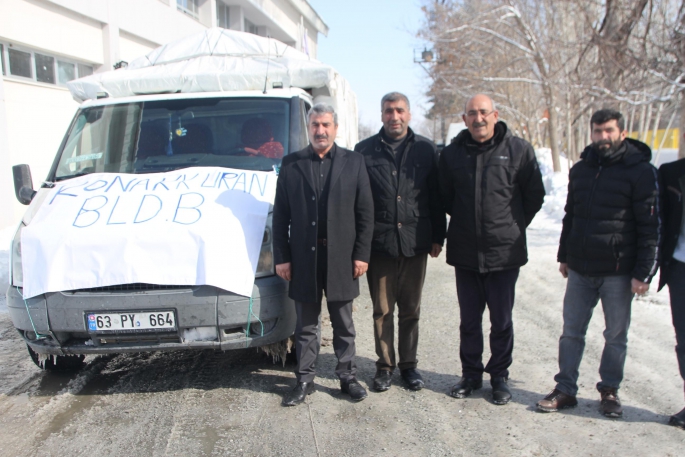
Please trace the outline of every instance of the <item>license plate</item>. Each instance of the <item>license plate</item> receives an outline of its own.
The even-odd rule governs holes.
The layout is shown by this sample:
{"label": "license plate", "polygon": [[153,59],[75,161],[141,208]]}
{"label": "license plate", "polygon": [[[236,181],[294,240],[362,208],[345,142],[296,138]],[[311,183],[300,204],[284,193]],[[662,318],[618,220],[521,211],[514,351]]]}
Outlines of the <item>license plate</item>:
{"label": "license plate", "polygon": [[159,311],[155,312],[128,312],[106,313],[87,313],[86,316],[87,327],[89,332],[140,332],[167,331],[176,330],[175,312],[171,311]]}

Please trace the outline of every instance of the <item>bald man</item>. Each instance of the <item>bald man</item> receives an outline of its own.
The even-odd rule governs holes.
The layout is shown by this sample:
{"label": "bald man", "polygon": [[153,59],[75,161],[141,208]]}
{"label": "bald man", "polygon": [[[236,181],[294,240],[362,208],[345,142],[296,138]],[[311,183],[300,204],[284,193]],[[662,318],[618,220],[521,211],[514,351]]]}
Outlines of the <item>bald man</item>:
{"label": "bald man", "polygon": [[[525,230],[541,207],[545,193],[541,175],[532,145],[526,141],[513,135],[504,122],[500,122],[494,102],[487,95],[477,94],[466,103],[463,119],[467,127],[442,151],[439,169],[439,182],[445,211],[451,216],[447,236],[447,263],[455,267],[458,300],[460,308],[460,356],[462,367],[462,378],[449,392],[454,398],[466,398],[482,386],[483,373],[490,373],[493,403],[503,405],[511,401],[511,393],[507,384],[509,373],[508,369],[512,362],[513,338],[512,312],[516,285],[520,267],[527,263],[527,254]],[[490,342],[491,356],[485,368],[482,362],[483,343],[482,315],[487,305],[491,323]]]}

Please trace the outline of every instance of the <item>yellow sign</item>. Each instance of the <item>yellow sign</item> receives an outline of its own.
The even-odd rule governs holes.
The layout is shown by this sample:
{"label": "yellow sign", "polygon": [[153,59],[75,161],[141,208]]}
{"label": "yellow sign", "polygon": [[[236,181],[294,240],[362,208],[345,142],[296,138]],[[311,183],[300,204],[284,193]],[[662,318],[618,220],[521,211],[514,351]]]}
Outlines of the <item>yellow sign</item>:
{"label": "yellow sign", "polygon": [[[644,142],[653,149],[658,149],[660,146],[664,149],[679,149],[679,143],[680,133],[678,128],[668,129],[668,132],[664,129],[657,130],[656,141],[654,141],[654,131],[650,130],[648,131]],[[639,132],[628,132],[628,137],[635,139],[642,139],[638,137]],[[663,141],[663,145],[661,145],[662,139]]]}

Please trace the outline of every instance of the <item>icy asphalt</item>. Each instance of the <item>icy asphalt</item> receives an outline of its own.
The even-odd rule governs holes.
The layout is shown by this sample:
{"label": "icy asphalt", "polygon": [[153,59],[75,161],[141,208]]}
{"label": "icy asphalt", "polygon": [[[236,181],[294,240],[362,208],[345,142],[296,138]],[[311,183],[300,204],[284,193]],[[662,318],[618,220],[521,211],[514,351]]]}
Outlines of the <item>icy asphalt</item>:
{"label": "icy asphalt", "polygon": [[[281,396],[295,384],[291,365],[281,366],[253,349],[223,353],[203,352],[147,353],[87,358],[88,365],[76,375],[44,374],[33,365],[6,312],[0,312],[0,455],[65,456],[177,455],[188,456],[393,456],[492,455],[497,456],[682,455],[685,431],[666,426],[668,416],[685,406],[674,350],[674,338],[666,294],[652,292],[634,303],[625,381],[620,392],[626,411],[622,420],[608,420],[598,413],[597,370],[602,347],[603,316],[599,306],[591,324],[580,377],[579,407],[560,413],[536,413],[534,403],[553,388],[558,340],[561,329],[561,304],[565,285],[555,262],[558,222],[542,214],[529,230],[530,263],[521,270],[514,313],[516,342],[510,383],[514,394],[512,403],[500,407],[492,404],[488,382],[469,399],[457,400],[445,395],[461,370],[458,355],[458,313],[453,270],[444,263],[444,256],[430,260],[422,306],[419,366],[427,385],[420,393],[404,389],[397,374],[392,389],[383,393],[371,392],[365,402],[353,403],[341,393],[334,375],[335,359],[330,341],[332,334],[329,321],[324,319],[324,343],[318,363],[317,391],[300,407],[280,407]],[[375,360],[369,295],[365,283],[362,294],[356,302],[357,360],[360,382],[371,386]],[[483,330],[490,328],[486,311]]]}

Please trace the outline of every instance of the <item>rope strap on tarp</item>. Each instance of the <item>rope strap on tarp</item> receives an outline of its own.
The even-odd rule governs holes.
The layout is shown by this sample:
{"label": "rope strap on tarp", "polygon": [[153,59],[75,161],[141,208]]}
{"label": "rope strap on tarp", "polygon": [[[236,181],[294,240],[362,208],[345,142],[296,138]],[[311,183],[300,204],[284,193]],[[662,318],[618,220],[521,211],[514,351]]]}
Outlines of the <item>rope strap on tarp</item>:
{"label": "rope strap on tarp", "polygon": [[263,323],[259,317],[254,314],[253,309],[253,298],[254,297],[250,296],[249,301],[249,309],[247,319],[246,332],[245,330],[246,340],[245,347],[248,347],[249,340],[248,340],[250,332],[251,322],[251,317],[255,317],[259,321],[261,328],[260,336],[264,336],[264,327]]}
{"label": "rope strap on tarp", "polygon": [[41,339],[49,337],[51,335],[43,334],[39,333],[37,330],[32,318],[29,308],[27,300],[23,295],[23,294],[19,288],[19,287],[15,286],[15,287],[17,291],[24,301],[28,316],[37,339]]}

